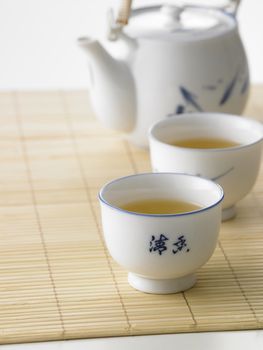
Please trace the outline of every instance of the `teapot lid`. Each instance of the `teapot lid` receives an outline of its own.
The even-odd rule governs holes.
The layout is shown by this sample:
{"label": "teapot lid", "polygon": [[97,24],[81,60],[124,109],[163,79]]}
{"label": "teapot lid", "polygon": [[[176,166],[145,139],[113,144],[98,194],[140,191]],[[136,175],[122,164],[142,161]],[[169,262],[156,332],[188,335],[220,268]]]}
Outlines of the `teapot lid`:
{"label": "teapot lid", "polygon": [[204,39],[222,35],[236,27],[236,21],[235,17],[223,10],[217,8],[193,6],[163,5],[164,6],[157,5],[159,6],[154,6],[136,9],[132,11],[128,26],[124,30],[127,34],[134,38],[138,38],[142,37],[147,38],[151,38],[187,40]]}

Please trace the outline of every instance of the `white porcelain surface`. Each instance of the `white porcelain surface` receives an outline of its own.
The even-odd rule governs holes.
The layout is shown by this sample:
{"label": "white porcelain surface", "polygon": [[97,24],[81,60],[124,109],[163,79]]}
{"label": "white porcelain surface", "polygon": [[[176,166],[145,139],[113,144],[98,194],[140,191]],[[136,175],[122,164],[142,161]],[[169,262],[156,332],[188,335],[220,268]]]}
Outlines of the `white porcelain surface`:
{"label": "white porcelain surface", "polygon": [[187,290],[193,287],[196,282],[196,275],[192,274],[176,278],[168,279],[163,280],[163,279],[157,280],[159,279],[152,279],[143,277],[129,272],[128,277],[128,281],[131,286],[139,290],[147,293],[164,294],[168,294],[175,293]]}
{"label": "white porcelain surface", "polygon": [[[192,286],[194,282],[194,276],[183,282],[182,277],[195,274],[196,270],[204,264],[211,256],[216,246],[221,220],[221,201],[224,195],[221,187],[208,180],[181,174],[148,174],[135,175],[118,179],[104,186],[100,193],[101,214],[104,236],[107,248],[114,259],[123,267],[131,273],[130,278],[131,285],[145,292],[152,293],[167,293],[178,292]],[[200,205],[202,209],[189,213],[174,215],[152,215],[133,213],[120,209],[119,206],[130,201],[151,198],[172,198],[185,201],[189,201]]]}
{"label": "white porcelain surface", "polygon": [[[219,25],[207,30],[195,31],[194,29],[186,31],[177,31],[172,28],[167,28],[162,32],[152,30],[151,34],[134,29],[133,20],[139,14],[134,11],[131,20],[131,28],[127,27],[124,32],[119,33],[116,41],[107,43],[107,52],[98,41],[87,38],[80,38],[79,43],[88,55],[91,80],[90,87],[90,93],[94,108],[98,117],[105,125],[126,132],[129,140],[140,146],[147,146],[147,131],[150,125],[174,113],[207,111],[224,112],[236,114],[242,113],[247,100],[249,88],[249,74],[246,56],[239,34],[236,20],[221,11],[212,10],[226,20]],[[204,16],[209,15],[211,11],[202,9]],[[141,22],[146,23],[143,18]]]}
{"label": "white porcelain surface", "polygon": [[[223,203],[223,219],[229,219],[235,215],[235,209],[233,206],[249,192],[253,186],[256,180],[260,166],[263,129],[262,124],[254,120],[236,116],[206,113],[208,114],[187,114],[171,117],[154,125],[151,129],[149,134],[150,142],[150,149],[152,169],[156,172],[167,172],[186,173],[208,178],[218,183],[223,187],[225,195]],[[166,143],[172,140],[180,140],[193,137],[212,137],[229,139],[241,144],[237,147],[221,149],[192,149],[173,146]]]}

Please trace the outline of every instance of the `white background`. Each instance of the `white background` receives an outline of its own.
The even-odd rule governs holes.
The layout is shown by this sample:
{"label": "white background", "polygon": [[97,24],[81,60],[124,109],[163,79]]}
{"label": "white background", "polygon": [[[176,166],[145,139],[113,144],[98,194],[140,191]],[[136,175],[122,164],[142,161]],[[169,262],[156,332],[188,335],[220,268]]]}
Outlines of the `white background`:
{"label": "white background", "polygon": [[[88,82],[85,56],[76,45],[76,38],[84,35],[104,37],[106,25],[105,16],[106,9],[111,5],[117,7],[119,0],[0,0],[0,90],[15,89],[84,88],[88,87]],[[240,26],[240,30],[247,52],[250,64],[252,81],[258,83],[263,82],[263,0],[243,0],[238,15]],[[150,4],[157,1],[145,0],[136,0],[135,6],[142,4]],[[205,3],[215,4],[217,0],[206,0]],[[189,2],[198,2],[193,0]]]}

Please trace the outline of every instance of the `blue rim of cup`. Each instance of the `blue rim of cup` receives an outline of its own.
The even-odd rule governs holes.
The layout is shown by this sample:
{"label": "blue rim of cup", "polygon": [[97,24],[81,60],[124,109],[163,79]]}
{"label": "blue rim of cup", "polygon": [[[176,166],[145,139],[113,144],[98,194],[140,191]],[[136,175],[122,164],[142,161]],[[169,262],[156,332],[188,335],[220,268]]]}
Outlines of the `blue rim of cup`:
{"label": "blue rim of cup", "polygon": [[237,115],[221,113],[206,112],[204,113],[195,113],[175,114],[169,117],[169,119],[164,119],[154,123],[149,129],[148,134],[149,139],[154,140],[154,141],[166,146],[186,151],[197,152],[229,152],[245,148],[250,147],[262,142],[263,138],[263,132],[261,138],[253,142],[241,144],[236,146],[224,148],[192,148],[173,145],[160,139],[153,134],[154,129],[159,127],[159,125],[164,124],[170,120],[176,120],[176,118],[181,117],[197,115],[198,116],[206,116],[210,115],[214,116],[219,115],[227,115],[235,118],[239,118],[245,121],[260,125],[263,130],[263,124],[256,120],[238,116]]}
{"label": "blue rim of cup", "polygon": [[[222,187],[218,184],[207,178],[202,177],[183,173],[162,172],[158,173],[154,173],[148,172],[150,173],[144,173],[134,174],[118,178],[115,179],[105,184],[100,190],[98,196],[99,200],[106,205],[113,209],[127,214],[146,217],[156,217],[160,218],[171,217],[176,217],[197,214],[203,212],[212,208],[216,206],[223,201],[224,197],[224,192]],[[188,212],[183,213],[171,214],[151,214],[134,212],[123,209],[110,203],[103,198],[103,191],[105,191],[108,186],[120,181],[131,177],[146,176],[154,176],[167,175],[181,175],[201,179],[211,183],[216,186],[221,193],[221,198],[210,206],[203,207],[200,209]]]}

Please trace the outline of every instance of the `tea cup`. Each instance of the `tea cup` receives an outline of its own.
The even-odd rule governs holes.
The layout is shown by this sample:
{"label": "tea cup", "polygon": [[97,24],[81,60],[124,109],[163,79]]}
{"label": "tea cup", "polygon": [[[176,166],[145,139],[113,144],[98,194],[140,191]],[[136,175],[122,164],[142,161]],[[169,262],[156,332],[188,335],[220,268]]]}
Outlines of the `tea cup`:
{"label": "tea cup", "polygon": [[[166,294],[179,292],[190,288],[196,283],[196,270],[206,263],[213,253],[216,246],[221,222],[221,203],[224,196],[222,188],[217,184],[207,179],[184,174],[164,173],[145,173],[119,178],[107,184],[100,190],[99,195],[103,231],[106,245],[113,259],[128,271],[128,281],[131,286],[138,290],[148,293]],[[148,214],[129,211],[122,209],[124,204],[135,200],[156,199],[156,198],[173,199],[199,204],[200,209],[178,214]]]}
{"label": "tea cup", "polygon": [[[249,193],[256,181],[260,166],[263,131],[262,124],[258,121],[242,117],[232,115],[213,113],[188,113],[190,114],[175,115],[153,125],[149,132],[150,153],[152,168],[154,172],[166,172],[185,173],[208,178],[218,183],[223,187],[225,196],[222,206],[223,208],[222,219],[227,220],[234,217],[236,213],[235,204]],[[238,146],[223,148],[192,148],[176,146],[176,142],[192,138],[209,138],[226,139],[230,141],[235,142]]]}

